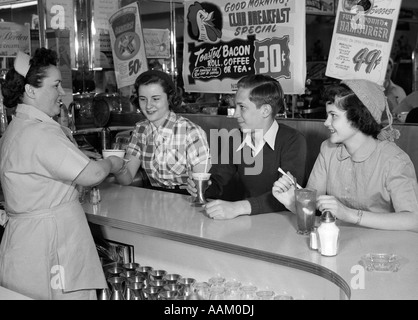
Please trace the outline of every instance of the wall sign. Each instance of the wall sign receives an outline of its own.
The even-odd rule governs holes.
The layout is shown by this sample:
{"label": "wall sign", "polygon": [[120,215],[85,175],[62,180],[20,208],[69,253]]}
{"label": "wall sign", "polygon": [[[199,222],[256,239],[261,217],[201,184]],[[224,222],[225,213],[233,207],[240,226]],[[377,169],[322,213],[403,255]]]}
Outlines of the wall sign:
{"label": "wall sign", "polygon": [[0,57],[12,57],[16,56],[17,52],[22,51],[30,55],[30,32],[29,25],[22,25],[10,22],[0,22]]}
{"label": "wall sign", "polygon": [[185,1],[185,18],[183,64],[183,78],[185,86],[185,91],[196,92],[233,93],[236,89],[236,83],[244,75],[259,73],[267,74],[279,80],[286,94],[299,94],[304,93],[306,76],[305,17],[306,12],[305,1],[297,0],[274,0],[270,1],[254,0],[233,0],[229,1],[219,0],[214,0],[209,2],[191,1]]}
{"label": "wall sign", "polygon": [[155,58],[166,59],[170,58],[170,31],[167,29],[148,29],[144,28],[143,30],[145,46],[146,54],[147,58]]}
{"label": "wall sign", "polygon": [[365,0],[361,1],[345,0],[340,0],[338,7],[326,73],[327,76],[338,79],[366,79],[382,85],[384,81],[398,19],[402,0]]}
{"label": "wall sign", "polygon": [[139,8],[139,3],[135,2],[120,9],[110,17],[109,22],[111,27],[110,31],[110,35],[116,79],[118,88],[129,86],[134,84],[137,77],[140,73],[148,70],[142,29]]}

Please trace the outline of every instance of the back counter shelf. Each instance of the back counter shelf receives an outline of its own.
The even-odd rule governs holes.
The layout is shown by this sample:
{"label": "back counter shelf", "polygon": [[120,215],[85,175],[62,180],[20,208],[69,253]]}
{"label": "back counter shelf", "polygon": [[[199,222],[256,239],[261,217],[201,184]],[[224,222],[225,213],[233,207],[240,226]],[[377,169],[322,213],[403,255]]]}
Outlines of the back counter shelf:
{"label": "back counter shelf", "polygon": [[[278,294],[288,294],[297,299],[333,300],[346,299],[418,299],[418,253],[415,246],[418,241],[418,233],[375,230],[340,224],[341,233],[339,254],[335,257],[323,257],[316,251],[309,249],[308,237],[296,234],[296,217],[287,212],[265,214],[251,217],[247,216],[225,221],[212,220],[205,216],[201,208],[192,207],[188,196],[135,187],[128,187],[105,182],[99,186],[102,199],[99,207],[95,209],[86,201],[84,207],[94,235],[133,245],[135,249],[135,262],[165,270],[170,273],[178,273],[185,277],[192,277],[199,281],[206,281],[213,276],[220,275],[228,279],[236,279],[245,284],[251,283],[256,285],[260,290],[270,288]],[[366,271],[360,264],[361,256],[370,252],[393,253],[402,257],[400,271],[393,273]]]}

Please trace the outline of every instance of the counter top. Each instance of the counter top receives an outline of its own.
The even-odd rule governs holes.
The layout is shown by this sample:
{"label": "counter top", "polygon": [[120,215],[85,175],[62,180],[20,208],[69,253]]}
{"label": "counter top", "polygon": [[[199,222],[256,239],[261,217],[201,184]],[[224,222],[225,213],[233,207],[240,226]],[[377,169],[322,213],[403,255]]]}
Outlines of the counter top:
{"label": "counter top", "polygon": [[[296,217],[289,212],[272,213],[253,216],[245,216],[223,221],[210,219],[204,214],[203,209],[191,205],[189,196],[135,187],[128,187],[106,182],[99,186],[102,200],[98,208],[94,209],[88,202],[83,205],[90,222],[144,234],[156,236],[200,246],[212,247],[216,250],[229,250],[234,251],[247,250],[246,254],[254,254],[268,258],[273,257],[285,264],[311,272],[315,272],[344,288],[350,298],[356,300],[379,299],[418,299],[418,251],[416,247],[418,240],[418,233],[403,231],[383,231],[348,225],[339,221],[340,233],[340,242],[339,254],[335,257],[323,257],[316,251],[310,250],[308,245],[309,237],[296,234]],[[361,256],[368,253],[393,253],[401,257],[401,266],[398,272],[393,273],[365,271],[360,265]]]}
{"label": "counter top", "polygon": [[28,297],[0,286],[0,301],[3,300],[34,300]]}

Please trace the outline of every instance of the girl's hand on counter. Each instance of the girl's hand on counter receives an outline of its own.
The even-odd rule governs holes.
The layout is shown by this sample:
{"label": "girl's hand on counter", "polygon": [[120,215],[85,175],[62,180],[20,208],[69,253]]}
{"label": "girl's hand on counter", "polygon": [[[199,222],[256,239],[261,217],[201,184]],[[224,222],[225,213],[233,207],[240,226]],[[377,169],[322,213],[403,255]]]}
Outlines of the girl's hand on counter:
{"label": "girl's hand on counter", "polygon": [[356,214],[357,210],[350,209],[344,205],[338,200],[333,196],[324,195],[320,195],[317,199],[317,209],[322,212],[327,211],[331,212],[334,216],[340,220],[352,223],[356,222]]}
{"label": "girl's hand on counter", "polygon": [[249,202],[245,200],[241,201],[232,202],[220,200],[209,201],[205,206],[207,217],[214,219],[223,220],[232,219],[238,216],[245,215],[249,215],[251,211],[251,206]]}

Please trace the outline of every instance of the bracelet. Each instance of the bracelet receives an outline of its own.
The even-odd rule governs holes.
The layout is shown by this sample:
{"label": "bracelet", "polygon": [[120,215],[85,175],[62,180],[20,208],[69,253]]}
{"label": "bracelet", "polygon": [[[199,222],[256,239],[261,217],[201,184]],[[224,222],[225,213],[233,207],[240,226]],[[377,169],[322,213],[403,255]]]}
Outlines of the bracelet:
{"label": "bracelet", "polygon": [[357,213],[357,220],[355,224],[358,225],[359,225],[362,219],[363,215],[363,211],[359,209]]}

